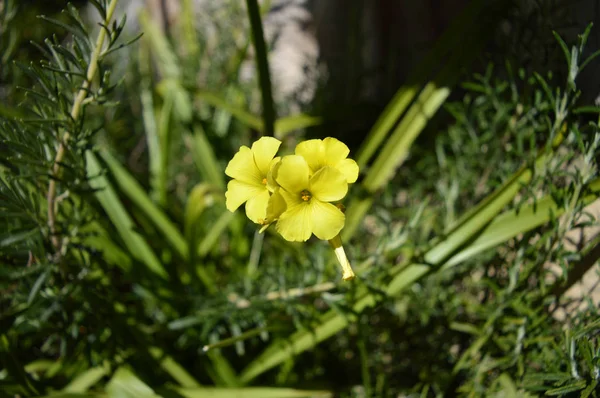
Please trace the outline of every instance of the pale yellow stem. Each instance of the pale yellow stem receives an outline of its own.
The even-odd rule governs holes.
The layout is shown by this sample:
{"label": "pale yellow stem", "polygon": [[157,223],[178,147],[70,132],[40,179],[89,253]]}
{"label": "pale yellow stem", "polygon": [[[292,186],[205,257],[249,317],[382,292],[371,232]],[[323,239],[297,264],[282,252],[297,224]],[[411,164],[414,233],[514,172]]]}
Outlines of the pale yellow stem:
{"label": "pale yellow stem", "polygon": [[328,241],[333,249],[337,259],[341,266],[343,271],[342,280],[348,281],[354,279],[355,275],[352,269],[343,247],[340,235],[336,235],[338,236]]}

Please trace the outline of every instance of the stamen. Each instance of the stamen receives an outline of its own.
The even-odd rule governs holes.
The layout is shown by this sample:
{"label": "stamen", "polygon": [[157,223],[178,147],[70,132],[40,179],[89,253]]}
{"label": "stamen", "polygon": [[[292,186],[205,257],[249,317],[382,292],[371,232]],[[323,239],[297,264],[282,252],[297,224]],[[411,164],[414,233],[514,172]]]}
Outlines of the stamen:
{"label": "stamen", "polygon": [[265,185],[267,184],[267,178],[263,178],[262,180],[262,184]]}
{"label": "stamen", "polygon": [[307,190],[302,190],[300,194],[303,201],[308,201],[312,198],[312,194]]}

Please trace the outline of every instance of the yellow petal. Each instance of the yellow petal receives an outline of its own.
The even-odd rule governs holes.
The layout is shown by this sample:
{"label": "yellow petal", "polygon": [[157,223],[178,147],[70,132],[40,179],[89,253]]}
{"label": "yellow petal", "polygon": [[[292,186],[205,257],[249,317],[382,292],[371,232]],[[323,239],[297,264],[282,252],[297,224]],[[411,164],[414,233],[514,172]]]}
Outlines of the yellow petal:
{"label": "yellow petal", "polygon": [[328,165],[335,165],[347,157],[349,153],[349,148],[342,142],[336,139],[331,137],[326,137],[323,141],[325,159],[326,159]]}
{"label": "yellow petal", "polygon": [[261,182],[262,178],[260,171],[255,163],[253,153],[251,149],[243,145],[238,152],[234,156],[228,164],[225,170],[225,174],[235,179],[251,184],[256,184]]}
{"label": "yellow petal", "polygon": [[254,196],[247,201],[245,209],[246,209],[246,214],[249,219],[255,223],[259,224],[263,224],[266,218],[268,204],[270,195],[267,189],[263,187],[263,190],[259,194]]}
{"label": "yellow petal", "polygon": [[282,197],[286,203],[286,207],[290,208],[294,206],[303,203],[307,203],[301,199],[301,195],[297,193],[290,193],[286,191],[283,189],[279,189],[279,193]]}
{"label": "yellow petal", "polygon": [[346,194],[348,190],[348,185],[345,176],[338,170],[332,167],[326,166],[317,171],[311,178],[309,184],[309,190],[314,198],[321,201],[326,202],[341,200]]}
{"label": "yellow petal", "polygon": [[267,184],[266,184],[269,191],[274,192],[279,188],[279,186],[276,181],[275,178],[277,175],[278,169],[280,165],[281,157],[275,157],[271,162],[269,166],[269,171],[266,176],[267,180]]}
{"label": "yellow petal", "polygon": [[267,223],[271,223],[278,219],[281,215],[287,208],[287,205],[285,200],[281,194],[279,189],[271,195],[268,202],[267,211],[265,222]]}
{"label": "yellow petal", "polygon": [[236,180],[231,180],[227,186],[227,190],[225,194],[226,198],[226,206],[229,211],[233,212],[242,204],[248,200],[260,194],[264,191],[266,191],[265,187],[260,185],[248,183]]}
{"label": "yellow petal", "polygon": [[308,203],[304,202],[287,209],[280,217],[276,225],[276,230],[281,234],[283,238],[289,241],[305,241],[309,239],[312,233],[312,226],[311,207]]}
{"label": "yellow petal", "polygon": [[258,140],[252,144],[252,151],[254,156],[254,160],[258,168],[263,176],[266,176],[269,170],[270,163],[279,149],[281,142],[275,138],[271,137],[263,137]]}
{"label": "yellow petal", "polygon": [[324,146],[322,140],[316,139],[304,141],[298,144],[295,149],[295,154],[304,157],[310,168],[313,173],[320,169],[325,163],[325,155]]}
{"label": "yellow petal", "polygon": [[325,203],[318,200],[313,199],[310,203],[312,222],[312,231],[319,239],[326,240],[330,240],[337,236],[344,226],[345,220],[345,215],[335,206],[329,203]]}
{"label": "yellow petal", "polygon": [[344,174],[348,183],[353,183],[357,180],[359,172],[359,168],[356,162],[352,159],[346,158],[341,161],[334,167]]}
{"label": "yellow petal", "polygon": [[276,182],[283,188],[290,193],[298,193],[303,190],[308,189],[309,172],[309,168],[303,156],[293,155],[283,157],[277,171]]}

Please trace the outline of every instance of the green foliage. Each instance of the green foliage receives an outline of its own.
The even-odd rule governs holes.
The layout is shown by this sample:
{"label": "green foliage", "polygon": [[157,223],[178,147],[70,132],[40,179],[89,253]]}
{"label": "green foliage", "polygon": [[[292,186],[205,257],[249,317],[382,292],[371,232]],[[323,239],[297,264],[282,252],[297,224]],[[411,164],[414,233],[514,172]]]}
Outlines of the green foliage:
{"label": "green foliage", "polygon": [[[566,58],[564,74],[546,70],[530,71],[514,63],[492,64],[467,79],[460,71],[473,63],[511,3],[474,1],[447,31],[423,65],[390,102],[357,151],[362,174],[348,205],[345,245],[359,276],[355,282],[340,282],[334,257],[324,242],[288,243],[269,231],[261,235],[242,217],[224,209],[225,165],[239,147],[266,133],[282,138],[287,151],[304,136],[302,130],[319,125],[329,115],[285,114],[285,104],[273,104],[264,38],[257,1],[225,2],[229,26],[215,38],[194,24],[191,0],[183,1],[182,22],[165,31],[145,13],[139,19],[145,35],[121,39],[126,19],[114,22],[116,1],[93,1],[103,22],[92,36],[75,7],[69,5],[60,18],[42,18],[68,33],[66,41],[53,36],[38,47],[45,61],[19,65],[33,83],[22,87],[23,103],[6,101],[0,112],[0,396],[99,397],[263,397],[428,395],[503,396],[597,396],[600,323],[596,306],[569,302],[566,293],[597,265],[599,240],[592,230],[597,220],[586,207],[600,197],[598,108],[579,103],[578,76],[598,54],[584,50],[591,26],[571,45],[555,34],[557,45]],[[257,78],[251,83],[241,83],[239,71],[251,45],[255,47]],[[14,20],[15,2],[6,1],[2,21]],[[17,30],[0,40],[0,46],[12,52]],[[262,99],[262,118],[254,105],[259,92]],[[125,52],[131,61],[125,68],[117,57]],[[571,241],[577,232],[586,238],[575,244]],[[123,73],[120,85],[111,76]]]}

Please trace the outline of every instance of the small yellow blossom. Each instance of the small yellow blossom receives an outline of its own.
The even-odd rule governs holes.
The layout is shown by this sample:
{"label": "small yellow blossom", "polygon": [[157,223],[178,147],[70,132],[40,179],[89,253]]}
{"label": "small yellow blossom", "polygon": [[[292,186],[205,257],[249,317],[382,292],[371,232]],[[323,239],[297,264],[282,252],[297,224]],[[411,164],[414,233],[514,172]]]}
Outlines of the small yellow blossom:
{"label": "small yellow blossom", "polygon": [[246,214],[254,222],[262,225],[260,232],[264,231],[269,225],[276,222],[276,229],[287,241],[307,241],[313,234],[319,239],[328,240],[342,268],[344,280],[350,280],[355,277],[343,247],[339,234],[345,223],[344,207],[339,201],[343,199],[347,193],[349,184],[356,182],[359,170],[355,161],[348,158],[349,150],[347,146],[335,138],[309,140],[296,145],[295,154],[281,158],[275,156],[281,144],[276,138],[264,137],[254,143],[251,149],[243,145],[226,167],[225,173],[234,179],[228,183],[226,195],[226,207],[232,212],[246,202]]}
{"label": "small yellow blossom", "polygon": [[275,180],[281,188],[272,195],[271,201],[281,202],[281,197],[285,203],[285,210],[279,216],[276,226],[277,231],[288,241],[307,241],[313,233],[318,239],[329,240],[337,236],[344,225],[345,219],[344,213],[337,207],[329,202],[341,200],[346,194],[348,190],[348,184],[344,175],[337,168],[326,166],[321,168],[311,176],[309,166],[304,157],[297,155],[290,155],[282,158],[277,170]]}
{"label": "small yellow blossom", "polygon": [[272,165],[277,163],[280,159],[275,157],[281,142],[273,137],[263,137],[253,143],[252,148],[243,145],[229,163],[225,171],[226,175],[233,178],[228,184],[226,195],[226,206],[228,210],[233,212],[244,203],[248,218],[258,224],[264,224],[267,216],[267,208],[271,192],[275,189],[268,181],[268,175]]}
{"label": "small yellow blossom", "polygon": [[323,167],[329,166],[337,169],[346,177],[346,181],[350,184],[356,182],[358,177],[359,169],[358,165],[353,159],[347,158],[350,149],[342,142],[332,137],[328,137],[322,140],[317,139],[308,140],[300,143],[296,146],[295,155],[301,155],[307,162],[312,174],[316,173]]}

